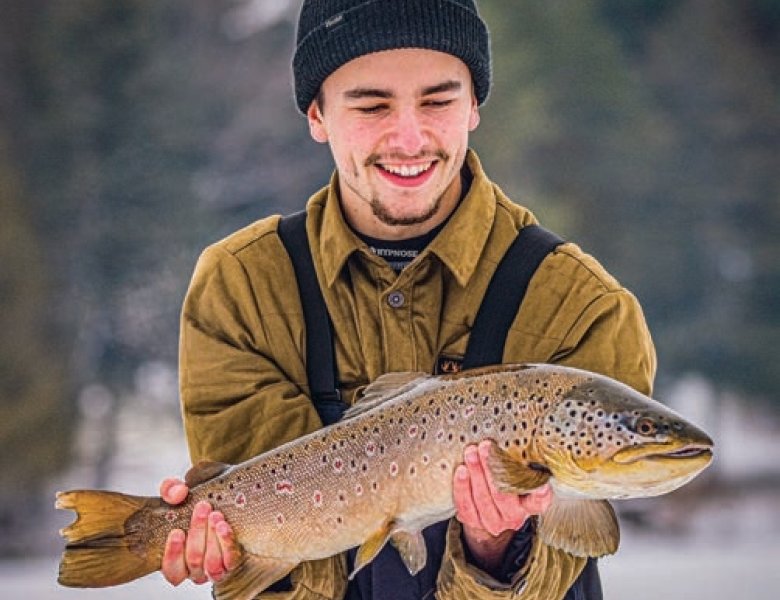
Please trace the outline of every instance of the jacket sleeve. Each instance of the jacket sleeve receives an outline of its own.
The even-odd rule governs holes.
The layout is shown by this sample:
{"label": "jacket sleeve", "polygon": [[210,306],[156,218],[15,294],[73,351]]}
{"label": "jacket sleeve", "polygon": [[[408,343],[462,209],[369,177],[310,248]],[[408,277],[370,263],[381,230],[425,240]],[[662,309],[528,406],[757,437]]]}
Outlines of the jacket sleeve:
{"label": "jacket sleeve", "polygon": [[641,308],[635,297],[622,287],[605,293],[594,298],[571,324],[551,362],[597,372],[623,382],[644,394],[651,394],[657,365],[654,346]]}
{"label": "jacket sleeve", "polygon": [[[635,297],[623,288],[616,288],[595,296],[582,310],[573,313],[557,351],[546,360],[605,374],[619,380],[644,393],[651,393],[656,366],[655,350],[642,311]],[[462,542],[460,525],[453,519],[450,524],[445,552],[439,576],[437,597],[441,600],[494,599],[513,598],[519,600],[562,600],[585,566],[588,561],[548,547],[535,536],[527,559],[510,583],[501,582],[469,563]]]}
{"label": "jacket sleeve", "polygon": [[[305,368],[297,340],[303,335],[302,326],[296,331],[296,319],[272,319],[276,307],[264,307],[264,295],[256,282],[252,282],[239,257],[219,245],[205,250],[199,261],[183,304],[180,334],[180,382],[182,409],[186,436],[192,461],[207,459],[233,464],[243,461],[321,427],[321,422],[306,392]],[[337,600],[343,598],[346,588],[346,565],[343,556],[301,564],[277,587],[287,591],[268,591],[259,597],[286,600],[300,599]],[[283,281],[284,273],[272,273],[276,281]]]}
{"label": "jacket sleeve", "polygon": [[587,559],[574,557],[562,551],[553,549],[541,543],[538,536],[534,537],[529,557],[525,564],[510,582],[501,582],[467,562],[461,536],[461,526],[454,518],[449,524],[445,554],[439,574],[436,598],[440,600],[472,600],[476,599],[493,600],[561,600],[586,565]]}

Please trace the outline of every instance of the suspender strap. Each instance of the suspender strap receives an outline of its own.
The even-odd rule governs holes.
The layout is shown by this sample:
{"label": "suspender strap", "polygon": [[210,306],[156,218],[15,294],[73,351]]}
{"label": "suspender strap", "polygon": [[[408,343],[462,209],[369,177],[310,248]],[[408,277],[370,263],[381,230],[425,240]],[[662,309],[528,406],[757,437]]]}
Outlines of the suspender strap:
{"label": "suspender strap", "polygon": [[561,238],[538,225],[531,225],[522,228],[500,262],[489,284],[485,295],[475,318],[463,363],[463,369],[502,363],[504,349],[509,330],[518,312],[532,277],[545,256],[563,242]]}
{"label": "suspender strap", "polygon": [[340,401],[340,393],[336,384],[337,380],[334,356],[335,354],[332,332],[333,326],[325,304],[316,274],[306,231],[306,211],[301,211],[282,218],[278,227],[278,233],[293,263],[303,310],[306,336],[306,362],[307,376],[313,403],[325,425],[334,422],[323,413],[323,405]]}

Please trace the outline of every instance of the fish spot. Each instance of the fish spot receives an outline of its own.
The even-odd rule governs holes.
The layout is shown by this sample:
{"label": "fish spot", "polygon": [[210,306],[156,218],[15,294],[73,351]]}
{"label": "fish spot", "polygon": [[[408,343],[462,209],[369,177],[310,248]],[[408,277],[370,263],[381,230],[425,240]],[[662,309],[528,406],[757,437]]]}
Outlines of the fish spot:
{"label": "fish spot", "polygon": [[336,473],[342,473],[344,468],[344,463],[343,459],[337,457],[333,460],[332,464],[333,470]]}
{"label": "fish spot", "polygon": [[355,491],[356,496],[362,496],[364,490],[362,485],[358,483],[359,484],[356,484],[354,489]]}
{"label": "fish spot", "polygon": [[168,510],[165,514],[165,520],[169,523],[174,523],[176,520],[176,515],[175,511],[171,510]]}
{"label": "fish spot", "polygon": [[439,462],[439,466],[440,470],[445,471],[447,471],[449,468],[449,464],[447,461],[443,460]]}
{"label": "fish spot", "polygon": [[379,488],[378,483],[377,481],[372,481],[371,486],[372,493],[373,492],[377,492]]}
{"label": "fish spot", "polygon": [[472,417],[475,413],[476,409],[473,405],[468,405],[470,406],[465,407],[462,412],[464,418],[468,418]]}
{"label": "fish spot", "polygon": [[416,437],[419,430],[418,426],[413,424],[409,426],[408,431],[408,435],[411,439]]}
{"label": "fish spot", "polygon": [[312,497],[312,501],[315,507],[322,507],[323,503],[323,495],[321,491],[317,490],[316,489],[313,493]]}
{"label": "fish spot", "polygon": [[278,527],[282,527],[284,524],[286,520],[283,514],[279,513],[275,516],[275,521]]}
{"label": "fish spot", "polygon": [[436,434],[436,440],[440,442],[444,441],[446,437],[446,433],[443,429],[439,429]]}
{"label": "fish spot", "polygon": [[393,477],[397,476],[399,471],[399,467],[397,463],[394,461],[390,463],[390,475]]}
{"label": "fish spot", "polygon": [[287,480],[276,481],[274,489],[277,495],[285,495],[289,496],[293,494],[294,490],[294,487],[291,481]]}
{"label": "fish spot", "polygon": [[247,504],[247,499],[244,493],[238,493],[234,499],[234,503],[237,507],[241,508],[245,508]]}
{"label": "fish spot", "polygon": [[341,490],[340,489],[337,493],[337,502],[344,505],[347,504],[347,495],[345,491]]}
{"label": "fish spot", "polygon": [[409,467],[408,472],[410,477],[415,477],[417,473],[417,469],[415,464],[413,462]]}
{"label": "fish spot", "polygon": [[424,465],[428,465],[430,461],[430,456],[427,454],[423,454],[421,458],[421,460]]}

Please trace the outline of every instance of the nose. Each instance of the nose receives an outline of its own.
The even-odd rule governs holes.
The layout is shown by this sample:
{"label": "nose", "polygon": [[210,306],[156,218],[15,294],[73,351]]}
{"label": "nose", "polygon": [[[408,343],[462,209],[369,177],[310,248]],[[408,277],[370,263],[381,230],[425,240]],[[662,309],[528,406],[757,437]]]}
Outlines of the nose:
{"label": "nose", "polygon": [[391,150],[407,156],[416,156],[422,152],[426,142],[425,129],[420,115],[413,108],[405,108],[398,111],[392,125],[392,129],[389,140]]}

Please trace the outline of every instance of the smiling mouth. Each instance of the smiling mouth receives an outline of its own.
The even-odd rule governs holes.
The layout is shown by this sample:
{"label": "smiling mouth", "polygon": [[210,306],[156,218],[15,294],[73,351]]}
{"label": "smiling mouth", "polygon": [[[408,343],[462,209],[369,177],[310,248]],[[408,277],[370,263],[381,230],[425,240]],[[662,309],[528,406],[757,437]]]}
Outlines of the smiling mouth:
{"label": "smiling mouth", "polygon": [[394,175],[406,178],[412,178],[417,177],[431,169],[434,164],[434,160],[427,163],[414,165],[390,165],[379,163],[377,163],[377,166],[387,172]]}

